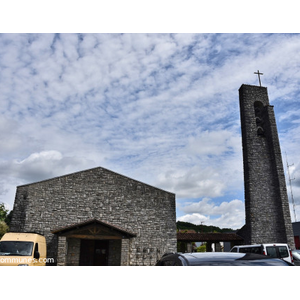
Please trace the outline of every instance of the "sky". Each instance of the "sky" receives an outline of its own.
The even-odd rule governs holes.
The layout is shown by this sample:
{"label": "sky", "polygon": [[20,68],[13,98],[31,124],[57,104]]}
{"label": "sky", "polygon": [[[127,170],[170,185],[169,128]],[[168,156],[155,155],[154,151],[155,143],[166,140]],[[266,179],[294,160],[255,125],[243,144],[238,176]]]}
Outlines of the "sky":
{"label": "sky", "polygon": [[242,84],[258,85],[257,69],[262,73],[262,85],[268,88],[270,103],[274,107],[289,194],[292,221],[295,221],[288,179],[286,157],[288,161],[297,221],[300,221],[300,103],[300,34],[225,33],[221,34],[208,33],[150,34],[139,33],[61,34],[44,33],[34,34],[0,33],[0,201],[12,210],[17,186],[96,167],[102,167],[176,194],[176,210],[177,220],[194,223],[237,229],[245,224],[243,164],[238,90]]}

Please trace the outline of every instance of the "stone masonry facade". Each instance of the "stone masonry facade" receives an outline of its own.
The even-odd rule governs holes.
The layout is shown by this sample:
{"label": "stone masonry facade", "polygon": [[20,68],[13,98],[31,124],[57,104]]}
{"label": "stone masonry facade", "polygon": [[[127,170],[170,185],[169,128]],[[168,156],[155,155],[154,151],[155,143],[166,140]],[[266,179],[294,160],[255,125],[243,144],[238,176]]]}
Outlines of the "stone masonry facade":
{"label": "stone masonry facade", "polygon": [[94,219],[106,222],[134,234],[131,238],[115,240],[109,240],[109,252],[108,265],[153,265],[166,252],[176,252],[176,223],[175,194],[159,189],[100,167],[91,169],[30,184],[17,187],[12,219],[10,230],[17,232],[35,232],[45,236],[47,243],[47,257],[55,259],[55,264],[62,265],[79,265],[80,239],[51,233],[54,229],[72,225]]}
{"label": "stone masonry facade", "polygon": [[245,244],[270,243],[287,243],[294,249],[294,241],[285,179],[277,128],[273,106],[269,105],[267,88],[258,86],[242,85],[239,91],[242,135],[244,170],[245,198],[246,219],[245,238]]}

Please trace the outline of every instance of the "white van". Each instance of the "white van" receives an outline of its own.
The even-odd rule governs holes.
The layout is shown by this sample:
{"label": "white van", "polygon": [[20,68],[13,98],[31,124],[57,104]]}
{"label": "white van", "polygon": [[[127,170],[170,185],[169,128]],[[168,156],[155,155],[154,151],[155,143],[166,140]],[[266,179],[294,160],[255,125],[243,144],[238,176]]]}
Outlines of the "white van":
{"label": "white van", "polygon": [[265,244],[247,245],[243,245],[235,246],[229,251],[231,252],[252,253],[261,254],[270,256],[274,258],[279,258],[284,260],[288,262],[289,263],[294,264],[293,259],[293,258],[290,247],[286,244],[279,244],[275,243],[277,244]]}

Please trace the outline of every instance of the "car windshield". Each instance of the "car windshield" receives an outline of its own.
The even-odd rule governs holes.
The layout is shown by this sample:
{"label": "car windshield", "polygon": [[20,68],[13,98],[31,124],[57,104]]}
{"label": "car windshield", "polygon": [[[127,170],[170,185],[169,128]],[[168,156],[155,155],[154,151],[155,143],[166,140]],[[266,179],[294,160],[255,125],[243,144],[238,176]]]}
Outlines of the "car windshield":
{"label": "car windshield", "polygon": [[4,241],[0,242],[0,255],[5,256],[31,256],[33,247],[33,242],[15,241]]}

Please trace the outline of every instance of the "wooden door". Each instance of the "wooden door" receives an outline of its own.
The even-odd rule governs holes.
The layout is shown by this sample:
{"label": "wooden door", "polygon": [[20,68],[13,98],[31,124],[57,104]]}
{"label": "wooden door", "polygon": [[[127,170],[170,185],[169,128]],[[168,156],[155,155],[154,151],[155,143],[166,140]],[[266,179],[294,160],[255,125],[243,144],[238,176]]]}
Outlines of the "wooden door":
{"label": "wooden door", "polygon": [[80,253],[80,258],[79,265],[82,266],[93,266],[94,260],[94,240],[83,239],[81,240]]}
{"label": "wooden door", "polygon": [[108,263],[108,240],[96,240],[82,239],[81,241],[80,252],[80,258],[79,265],[82,266],[106,266]]}
{"label": "wooden door", "polygon": [[95,240],[95,244],[94,259],[94,265],[97,266],[107,266],[108,262],[108,240]]}

